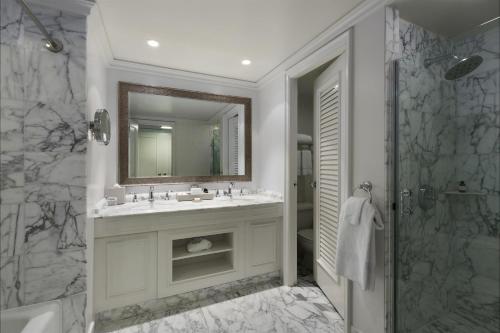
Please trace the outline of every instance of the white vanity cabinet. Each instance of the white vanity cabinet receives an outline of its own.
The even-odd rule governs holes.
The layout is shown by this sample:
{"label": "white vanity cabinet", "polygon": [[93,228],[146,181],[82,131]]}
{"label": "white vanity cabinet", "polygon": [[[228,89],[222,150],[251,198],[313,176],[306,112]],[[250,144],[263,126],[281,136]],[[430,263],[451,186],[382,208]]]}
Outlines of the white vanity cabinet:
{"label": "white vanity cabinet", "polygon": [[[94,264],[94,308],[97,312],[216,285],[260,274],[279,271],[281,266],[281,245],[282,203],[251,207],[230,208],[110,217],[96,219],[94,227],[95,239]],[[187,252],[186,246],[189,241],[199,237],[206,238],[213,244],[210,249],[194,253]]]}
{"label": "white vanity cabinet", "polygon": [[119,306],[123,304],[132,304],[150,299],[156,297],[157,265],[157,233],[153,232],[102,238],[95,239],[95,252],[96,254],[94,262],[95,266],[95,301],[98,306],[97,309],[111,308]]}
{"label": "white vanity cabinet", "polygon": [[[240,253],[242,249],[238,245],[241,241],[241,229],[239,225],[230,224],[225,226],[217,226],[206,228],[197,228],[185,230],[169,231],[159,231],[158,236],[158,297],[164,297],[192,290],[236,280],[243,277],[242,261]],[[199,237],[207,239],[212,243],[212,248],[200,252],[190,253],[186,249],[187,243],[192,239]]]}
{"label": "white vanity cabinet", "polygon": [[279,262],[278,253],[281,243],[278,231],[278,223],[274,220],[268,220],[264,221],[257,221],[246,223],[246,240],[247,244],[246,259],[247,271],[248,275],[255,275],[275,271]]}

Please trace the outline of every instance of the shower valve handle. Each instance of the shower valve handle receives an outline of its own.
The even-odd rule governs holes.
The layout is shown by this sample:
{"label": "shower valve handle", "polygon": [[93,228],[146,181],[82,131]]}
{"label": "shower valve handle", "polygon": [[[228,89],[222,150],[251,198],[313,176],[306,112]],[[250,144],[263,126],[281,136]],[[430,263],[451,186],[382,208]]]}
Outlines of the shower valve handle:
{"label": "shower valve handle", "polygon": [[413,214],[412,205],[412,192],[410,189],[404,188],[400,193],[400,212],[401,216],[410,216]]}

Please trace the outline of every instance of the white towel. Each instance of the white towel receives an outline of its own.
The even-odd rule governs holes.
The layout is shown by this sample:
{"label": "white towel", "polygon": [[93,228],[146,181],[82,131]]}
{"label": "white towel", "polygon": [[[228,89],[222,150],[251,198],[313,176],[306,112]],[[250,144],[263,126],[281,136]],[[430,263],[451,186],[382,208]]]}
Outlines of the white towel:
{"label": "white towel", "polygon": [[297,151],[297,175],[299,176],[303,176],[312,175],[313,170],[312,169],[312,155],[311,151],[307,150],[299,150],[301,151]]}
{"label": "white towel", "polygon": [[362,197],[349,197],[346,201],[341,208],[341,217],[346,221],[354,225],[358,225],[360,223],[360,219],[363,205],[369,199]]}
{"label": "white towel", "polygon": [[301,151],[302,161],[302,175],[312,175],[312,154],[310,150],[303,150],[305,151]]}
{"label": "white towel", "polygon": [[[360,209],[359,224],[354,224],[347,220],[347,216],[350,216],[351,221],[355,214],[347,215],[347,206],[352,204],[352,200],[349,204],[350,197],[342,206],[339,219],[339,230],[337,242],[336,263],[336,273],[360,284],[362,290],[374,289],[374,273],[376,261],[375,244],[375,234],[374,229],[383,229],[383,222],[377,208],[367,200],[362,201]],[[378,221],[377,226],[374,222],[375,218]]]}
{"label": "white towel", "polygon": [[297,134],[297,143],[300,144],[312,144],[313,142],[313,140],[311,136],[310,135],[302,134]]}

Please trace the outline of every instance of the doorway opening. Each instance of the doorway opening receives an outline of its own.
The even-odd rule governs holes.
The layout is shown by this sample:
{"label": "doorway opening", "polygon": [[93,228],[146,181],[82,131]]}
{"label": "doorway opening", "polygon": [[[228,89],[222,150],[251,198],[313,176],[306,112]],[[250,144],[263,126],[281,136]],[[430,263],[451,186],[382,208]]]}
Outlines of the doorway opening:
{"label": "doorway opening", "polygon": [[297,79],[297,274],[298,278],[311,282],[314,282],[314,267],[313,263],[314,251],[314,191],[315,184],[314,171],[314,153],[315,149],[314,142],[314,87],[316,79],[335,61],[333,59]]}
{"label": "doorway opening", "polygon": [[351,188],[350,179],[350,157],[349,148],[350,126],[351,42],[351,31],[347,31],[289,69],[286,78],[286,171],[285,190],[283,279],[285,284],[292,285],[299,279],[309,279],[317,284],[344,320],[344,328],[348,331],[351,325],[350,282],[335,274],[337,232],[339,211],[342,203],[348,196]]}

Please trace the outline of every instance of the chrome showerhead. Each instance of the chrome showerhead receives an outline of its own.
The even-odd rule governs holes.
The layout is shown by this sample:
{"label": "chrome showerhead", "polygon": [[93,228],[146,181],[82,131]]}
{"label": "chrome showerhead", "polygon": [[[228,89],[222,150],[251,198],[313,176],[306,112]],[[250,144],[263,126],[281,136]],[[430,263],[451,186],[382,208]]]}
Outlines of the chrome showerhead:
{"label": "chrome showerhead", "polygon": [[476,69],[483,61],[482,57],[478,55],[474,55],[472,56],[463,58],[456,63],[450,68],[446,71],[445,78],[447,80],[455,80],[460,78],[470,73]]}
{"label": "chrome showerhead", "polygon": [[460,78],[470,73],[476,69],[483,61],[482,57],[478,55],[474,55],[467,57],[459,57],[455,55],[443,55],[433,58],[428,58],[424,60],[424,67],[427,68],[433,64],[452,58],[457,59],[454,63],[451,68],[449,68],[445,74],[445,79],[450,80],[455,80]]}

